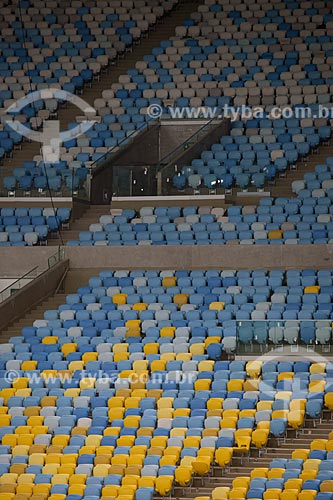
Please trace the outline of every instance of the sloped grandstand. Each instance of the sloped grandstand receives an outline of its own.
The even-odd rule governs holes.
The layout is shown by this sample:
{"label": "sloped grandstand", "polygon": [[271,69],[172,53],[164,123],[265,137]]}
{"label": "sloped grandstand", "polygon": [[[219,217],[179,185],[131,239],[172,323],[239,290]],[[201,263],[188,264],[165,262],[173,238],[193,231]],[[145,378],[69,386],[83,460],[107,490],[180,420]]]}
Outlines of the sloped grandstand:
{"label": "sloped grandstand", "polygon": [[[75,0],[68,5],[60,0],[15,0],[2,2],[0,48],[0,500],[231,500],[333,500],[333,259],[333,148],[331,144],[333,95],[333,5],[331,0],[193,0]],[[67,133],[65,141],[49,134],[56,124]],[[84,107],[76,109],[74,96],[79,96]]]}

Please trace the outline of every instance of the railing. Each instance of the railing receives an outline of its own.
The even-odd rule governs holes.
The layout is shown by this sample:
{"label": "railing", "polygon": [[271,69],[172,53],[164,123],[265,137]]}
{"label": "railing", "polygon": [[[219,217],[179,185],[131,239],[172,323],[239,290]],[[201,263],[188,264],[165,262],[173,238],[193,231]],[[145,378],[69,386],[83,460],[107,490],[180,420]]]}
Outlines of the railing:
{"label": "railing", "polygon": [[[141,133],[147,129],[152,124],[149,122],[143,122],[138,128],[134,130],[117,144],[104,153],[98,158],[90,165],[89,172],[86,178],[81,185],[79,190],[72,195],[81,200],[89,201],[91,193],[91,186],[92,178],[94,174],[98,169],[103,167],[110,157],[113,156],[116,158],[117,153],[121,151],[122,146],[126,145],[127,146]],[[156,119],[152,121],[156,124]]]}
{"label": "railing", "polygon": [[64,259],[64,248],[59,248],[57,252],[53,255],[48,258],[47,269],[46,269],[41,266],[36,266],[31,269],[27,272],[15,280],[0,292],[0,303],[1,303],[10,297],[15,293],[23,288],[36,278],[45,272],[53,267],[62,260]]}
{"label": "railing", "polygon": [[5,288],[0,292],[0,303],[1,303],[10,297],[16,292],[20,290],[38,276],[39,272],[38,273],[39,266],[36,266],[17,279]]}
{"label": "railing", "polygon": [[283,352],[286,347],[296,353],[302,346],[309,352],[321,350],[323,352],[330,352],[330,346],[333,342],[332,333],[332,321],[329,319],[259,319],[255,320],[235,320],[235,330],[237,341],[237,352],[240,349],[250,353],[256,346],[259,347],[261,352],[267,352],[272,349]]}
{"label": "railing", "polygon": [[[110,148],[91,163],[86,177],[84,177],[84,170],[80,171],[79,167],[77,168],[68,168],[57,173],[63,178],[59,187],[53,178],[57,174],[56,169],[54,164],[46,164],[41,169],[40,174],[35,174],[31,171],[29,175],[23,175],[25,183],[21,182],[17,176],[23,174],[23,169],[19,169],[20,173],[9,173],[0,169],[0,196],[9,197],[7,196],[18,197],[38,197],[43,198],[51,196],[55,198],[60,197],[75,197],[86,200],[90,199],[90,183],[92,172],[99,168],[102,163],[109,158],[110,154],[115,154],[121,147],[133,140],[135,136],[144,130],[149,126],[149,122],[143,122],[137,129],[133,130],[116,145]],[[46,178],[46,184],[39,188],[35,186],[35,182],[30,175],[42,175]],[[13,177],[18,179],[14,188],[13,181]],[[29,189],[29,180],[32,186]],[[40,156],[40,162],[43,157]]]}
{"label": "railing", "polygon": [[50,269],[51,268],[62,260],[63,260],[65,256],[65,252],[63,247],[59,247],[56,253],[49,257],[48,260],[48,269]]}
{"label": "railing", "polygon": [[186,150],[189,149],[200,141],[203,137],[207,135],[209,131],[222,121],[216,118],[212,118],[201,127],[182,143],[160,160],[156,167],[155,172],[157,180],[157,191],[159,195],[163,193],[166,187],[172,178],[178,171],[177,162],[177,158],[181,157]]}

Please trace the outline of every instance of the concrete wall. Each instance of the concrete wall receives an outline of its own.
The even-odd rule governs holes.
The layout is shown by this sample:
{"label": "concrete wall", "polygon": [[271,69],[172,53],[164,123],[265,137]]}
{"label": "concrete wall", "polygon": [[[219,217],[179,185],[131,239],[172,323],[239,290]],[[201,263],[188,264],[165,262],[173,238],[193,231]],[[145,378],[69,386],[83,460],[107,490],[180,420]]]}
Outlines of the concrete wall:
{"label": "concrete wall", "polygon": [[33,267],[39,266],[39,271],[46,270],[48,266],[48,259],[57,252],[57,247],[54,246],[46,247],[2,247],[0,250],[0,276],[3,278],[17,278],[30,271]]}
{"label": "concrete wall", "polygon": [[66,271],[69,264],[68,260],[64,260],[57,264],[49,270],[48,270],[31,282],[25,287],[0,304],[0,333],[10,324],[18,318],[22,317],[23,315],[42,300],[44,300],[54,293],[62,277]]}
{"label": "concrete wall", "polygon": [[289,269],[298,268],[321,269],[333,267],[333,245],[306,245],[256,246],[231,244],[229,245],[209,245],[174,247],[168,246],[104,247],[65,247],[65,256],[70,260],[70,269],[87,268],[87,263],[90,268],[101,269],[105,268],[124,269],[238,269]]}

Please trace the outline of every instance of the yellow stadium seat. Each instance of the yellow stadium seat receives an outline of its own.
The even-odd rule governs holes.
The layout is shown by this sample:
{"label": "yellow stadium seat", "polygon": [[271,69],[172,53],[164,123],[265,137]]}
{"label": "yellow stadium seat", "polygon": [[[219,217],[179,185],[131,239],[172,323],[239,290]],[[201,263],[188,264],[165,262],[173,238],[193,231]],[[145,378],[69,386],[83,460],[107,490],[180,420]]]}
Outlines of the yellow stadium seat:
{"label": "yellow stadium seat", "polygon": [[133,305],[132,310],[142,311],[147,309],[148,308],[148,304],[144,303],[137,303]]}
{"label": "yellow stadium seat", "polygon": [[225,500],[229,498],[230,487],[217,487],[212,490],[212,500]]}
{"label": "yellow stadium seat", "polygon": [[75,343],[66,343],[62,345],[61,350],[66,358],[69,353],[73,353],[76,352],[77,348],[77,344]]}
{"label": "yellow stadium seat", "polygon": [[327,408],[331,411],[333,411],[333,392],[329,392],[325,394],[324,399],[325,404]]}
{"label": "yellow stadium seat", "polygon": [[44,465],[43,470],[42,468],[42,473],[45,474],[49,474],[53,475],[58,474],[58,473],[60,466],[61,465],[57,464],[51,463],[53,464],[48,464]]}
{"label": "yellow stadium seat", "polygon": [[107,485],[102,488],[102,493],[103,497],[107,496],[114,497],[118,496],[118,491],[119,493],[120,486],[116,485]]}
{"label": "yellow stadium seat", "polygon": [[285,469],[283,468],[273,468],[269,470],[267,476],[268,479],[278,478],[282,478],[285,472]]}
{"label": "yellow stadium seat", "polygon": [[209,379],[199,379],[194,382],[194,387],[195,391],[205,391],[210,390],[211,384],[211,380]]}
{"label": "yellow stadium seat", "polygon": [[304,294],[319,294],[320,292],[320,286],[308,286],[304,288]]}
{"label": "yellow stadium seat", "polygon": [[84,493],[86,486],[85,484],[75,484],[68,487],[68,495],[79,495],[84,496]]}
{"label": "yellow stadium seat", "polygon": [[321,460],[317,459],[307,459],[303,464],[303,471],[306,470],[318,470]]}
{"label": "yellow stadium seat", "polygon": [[302,427],[304,422],[305,413],[304,410],[293,410],[288,412],[288,424],[294,429],[298,429]]}
{"label": "yellow stadium seat", "polygon": [[317,475],[317,470],[305,470],[304,472],[303,470],[299,476],[299,478],[301,478],[303,482],[309,480],[315,479]]}
{"label": "yellow stadium seat", "polygon": [[33,492],[34,488],[35,485],[32,483],[25,483],[19,484],[19,482],[16,489],[16,493],[19,494],[28,494],[30,497]]}
{"label": "yellow stadium seat", "polygon": [[207,402],[207,409],[209,410],[222,409],[222,405],[224,400],[223,398],[210,398]]}
{"label": "yellow stadium seat", "polygon": [[245,487],[247,488],[249,487],[250,479],[248,476],[237,476],[232,482],[232,489]]}
{"label": "yellow stadium seat", "polygon": [[154,354],[158,354],[159,350],[159,344],[157,343],[146,343],[143,348],[145,355]]}
{"label": "yellow stadium seat", "polygon": [[245,368],[247,375],[251,378],[258,378],[261,373],[262,365],[262,361],[258,360],[253,360],[255,361],[248,361]]}
{"label": "yellow stadium seat", "polygon": [[29,474],[23,473],[25,474],[22,474],[18,477],[17,484],[33,484],[35,478],[35,474]]}
{"label": "yellow stadium seat", "polygon": [[112,351],[114,354],[124,352],[128,352],[128,344],[126,343],[116,343],[118,344],[114,344],[112,348]]}
{"label": "yellow stadium seat", "polygon": [[269,488],[264,492],[263,497],[264,500],[278,500],[280,499],[280,495],[282,490],[277,488]]}
{"label": "yellow stadium seat", "polygon": [[248,379],[244,381],[243,389],[245,392],[250,391],[257,391],[259,390],[259,386],[260,380],[258,379]]}
{"label": "yellow stadium seat", "polygon": [[322,380],[314,380],[309,383],[308,390],[310,392],[325,392],[326,381]]}
{"label": "yellow stadium seat", "polygon": [[310,446],[310,450],[326,450],[327,440],[325,439],[315,439],[311,442]]}
{"label": "yellow stadium seat", "polygon": [[292,380],[294,377],[294,373],[292,372],[282,372],[278,374],[278,381],[287,380]]}
{"label": "yellow stadium seat", "polygon": [[307,460],[309,455],[310,451],[309,449],[297,449],[292,452],[292,459],[296,459]]}
{"label": "yellow stadium seat", "polygon": [[176,328],[171,326],[165,326],[167,327],[162,327],[160,331],[160,337],[168,337],[172,338],[174,337]]}
{"label": "yellow stadium seat", "polygon": [[1,492],[1,500],[13,500],[15,495],[16,494],[12,493]]}
{"label": "yellow stadium seat", "polygon": [[239,380],[235,379],[233,380],[229,380],[227,384],[227,389],[229,392],[232,391],[242,391],[243,389],[243,380]]}
{"label": "yellow stadium seat", "polygon": [[30,380],[26,377],[21,377],[14,379],[11,386],[17,390],[20,389],[24,389],[28,387],[29,381]]}
{"label": "yellow stadium seat", "polygon": [[[23,415],[27,417],[34,416],[39,416],[40,414],[40,409],[42,409],[38,406],[32,406],[24,409]],[[0,413],[1,415],[1,411]]]}
{"label": "yellow stadium seat", "polygon": [[269,469],[264,467],[261,467],[252,469],[250,475],[251,479],[256,478],[267,478],[268,471]]}
{"label": "yellow stadium seat", "polygon": [[218,464],[220,467],[224,467],[228,466],[231,462],[233,453],[233,449],[231,448],[218,448],[216,451],[215,456],[215,460]]}
{"label": "yellow stadium seat", "polygon": [[333,492],[333,480],[324,480],[320,485],[320,492]]}
{"label": "yellow stadium seat", "polygon": [[317,491],[315,490],[304,490],[300,492],[298,496],[298,500],[311,500],[315,499],[317,495]]}
{"label": "yellow stadium seat", "polygon": [[287,410],[277,410],[273,411],[271,416],[273,420],[274,419],[278,419],[282,418],[287,419],[289,411]]}
{"label": "yellow stadium seat", "polygon": [[126,304],[127,300],[127,298],[128,294],[117,293],[119,294],[114,294],[112,297],[112,302],[117,305],[122,305]]}
{"label": "yellow stadium seat", "polygon": [[234,500],[241,500],[246,498],[247,488],[243,487],[237,487],[239,488],[234,488],[230,490],[229,495],[229,499]]}
{"label": "yellow stadium seat", "polygon": [[53,344],[57,344],[58,340],[58,337],[54,336],[47,336],[43,338],[42,339],[42,344],[46,344],[49,345]]}
{"label": "yellow stadium seat", "polygon": [[36,370],[37,366],[37,361],[31,360],[27,361],[23,361],[21,365],[21,370],[26,371]]}
{"label": "yellow stadium seat", "polygon": [[190,361],[192,358],[192,354],[190,353],[178,353],[175,355],[175,359],[179,361]]}
{"label": "yellow stadium seat", "polygon": [[162,280],[162,286],[167,287],[173,287],[177,285],[177,278],[175,277],[164,277]]}
{"label": "yellow stadium seat", "polygon": [[258,401],[256,409],[257,409],[257,411],[267,410],[271,410],[272,408],[273,401],[267,401],[263,400],[265,401]]}
{"label": "yellow stadium seat", "polygon": [[204,342],[205,347],[207,348],[210,344],[215,343],[221,343],[221,338],[217,336],[211,336],[207,338],[206,338]]}
{"label": "yellow stadium seat", "polygon": [[209,309],[212,310],[220,311],[224,309],[225,304],[226,303],[222,302],[214,301],[216,302],[211,302],[209,305]]}
{"label": "yellow stadium seat", "polygon": [[[0,427],[9,426],[11,421],[12,416],[10,415],[4,414],[6,415],[0,415]],[[4,442],[3,444],[5,444]]]}
{"label": "yellow stadium seat", "polygon": [[109,473],[110,465],[105,464],[99,464],[93,468],[93,476],[95,476],[106,477]]}
{"label": "yellow stadium seat", "polygon": [[138,481],[138,487],[141,488],[154,488],[155,486],[155,477],[152,477],[146,476],[144,477],[140,477]]}
{"label": "yellow stadium seat", "polygon": [[51,494],[48,498],[48,500],[65,500],[66,496],[65,494]]}
{"label": "yellow stadium seat", "polygon": [[289,479],[285,482],[284,487],[286,489],[296,490],[301,491],[302,485],[302,479],[298,478],[291,478],[293,479]]}
{"label": "yellow stadium seat", "polygon": [[203,343],[195,343],[190,346],[190,353],[193,355],[203,355],[205,352],[205,344]]}
{"label": "yellow stadium seat", "polygon": [[199,456],[192,462],[192,466],[195,473],[201,476],[207,475],[209,473],[211,466],[211,457],[209,456]]}
{"label": "yellow stadium seat", "polygon": [[156,478],[155,484],[155,488],[158,493],[162,496],[166,496],[171,492],[172,488],[173,481],[173,477],[167,476],[160,476]]}
{"label": "yellow stadium seat", "polygon": [[269,430],[261,429],[257,429],[252,432],[251,438],[252,442],[258,450],[266,446],[268,440],[269,434]]}
{"label": "yellow stadium seat", "polygon": [[233,447],[234,452],[245,454],[249,453],[250,449],[251,441],[251,437],[249,436],[241,435],[237,435],[237,437],[235,437],[235,442],[237,446]]}
{"label": "yellow stadium seat", "polygon": [[18,445],[13,448],[12,449],[12,456],[25,456],[29,454],[29,446],[27,445]]}
{"label": "yellow stadium seat", "polygon": [[84,368],[84,363],[81,361],[71,361],[68,366],[68,369],[72,372],[78,371],[82,371]]}
{"label": "yellow stadium seat", "polygon": [[139,372],[146,371],[148,368],[149,361],[147,360],[135,360],[132,365],[133,369],[135,372]]}
{"label": "yellow stadium seat", "polygon": [[198,370],[199,372],[206,371],[214,371],[214,366],[215,362],[211,360],[202,360],[204,361],[200,361],[198,365]]}
{"label": "yellow stadium seat", "polygon": [[155,360],[151,362],[151,364],[150,368],[151,372],[160,371],[165,371],[166,369],[166,361],[160,360]]}
{"label": "yellow stadium seat", "polygon": [[191,481],[192,476],[192,472],[193,470],[191,466],[180,466],[176,468],[175,473],[175,478],[177,483],[182,486],[185,487],[189,485]]}
{"label": "yellow stadium seat", "polygon": [[269,240],[280,239],[284,238],[283,237],[283,231],[281,230],[271,230],[268,232],[268,236]]}
{"label": "yellow stadium seat", "polygon": [[291,400],[289,406],[290,411],[295,410],[305,410],[306,404],[306,400],[304,399],[293,399],[295,400]]}
{"label": "yellow stadium seat", "polygon": [[185,304],[187,304],[188,300],[188,295],[186,294],[175,294],[173,299],[176,304],[180,307]]}

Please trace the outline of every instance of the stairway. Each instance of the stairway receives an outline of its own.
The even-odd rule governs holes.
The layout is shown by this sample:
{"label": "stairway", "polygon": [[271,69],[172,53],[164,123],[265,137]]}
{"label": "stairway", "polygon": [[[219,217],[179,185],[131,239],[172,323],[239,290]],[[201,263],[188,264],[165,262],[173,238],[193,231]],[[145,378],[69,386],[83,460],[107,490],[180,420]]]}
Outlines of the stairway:
{"label": "stairway", "polygon": [[46,310],[53,310],[57,309],[60,305],[66,303],[66,294],[60,293],[55,295],[48,298],[32,309],[21,318],[15,321],[8,327],[0,333],[0,343],[6,343],[10,337],[17,336],[21,335],[21,331],[24,326],[32,326],[33,322],[38,319],[43,319],[43,315]]}
{"label": "stairway", "polygon": [[[264,188],[264,192],[270,192],[271,197],[284,197],[291,198],[296,196],[292,191],[291,186],[293,181],[303,179],[305,173],[314,172],[316,165],[320,164],[324,164],[329,156],[333,156],[333,144],[321,144],[316,152],[311,153],[306,157],[305,161],[298,161],[296,165],[296,169],[288,169],[285,176],[281,177],[277,177],[274,184],[267,183]],[[240,189],[234,189],[232,195],[226,196],[226,201],[235,205],[257,205],[260,200],[260,194],[253,188],[244,196],[236,194],[241,192]]]}
{"label": "stairway", "polygon": [[[161,41],[174,36],[175,27],[182,24],[190,15],[202,2],[202,0],[180,0],[179,4],[168,14],[161,19],[154,29],[149,31],[147,37],[142,38],[139,44],[133,46],[131,52],[127,52],[124,57],[117,60],[116,64],[109,66],[104,73],[100,74],[100,80],[91,82],[91,87],[85,87],[83,93],[80,97],[93,106],[95,99],[102,97],[102,91],[110,88],[112,83],[117,83],[120,75],[126,74],[128,69],[134,68],[137,61],[142,60],[144,55],[150,54],[152,49],[160,45]],[[5,159],[4,163],[1,167],[2,177],[12,175],[13,168],[17,167],[21,167],[23,162],[27,160],[32,160],[34,155],[40,155],[40,144],[36,142],[22,142],[22,149],[13,151],[13,157]],[[68,123],[76,121],[76,116],[83,113],[75,106],[71,105],[66,105],[68,106],[59,108],[57,118],[60,123],[60,129],[63,130],[67,128]],[[1,181],[0,194],[7,196]],[[21,196],[22,192],[16,189],[16,196]]]}
{"label": "stairway", "polygon": [[101,215],[108,215],[110,212],[110,207],[107,205],[92,205],[87,207],[87,209],[82,216],[70,223],[69,229],[62,230],[61,233],[62,241],[59,234],[56,238],[49,234],[48,241],[48,246],[58,246],[66,243],[70,240],[79,240],[79,233],[82,231],[88,231],[90,224],[99,223],[99,219]]}
{"label": "stairway", "polygon": [[309,449],[311,442],[315,439],[327,439],[329,434],[332,429],[332,421],[323,421],[314,427],[312,421],[306,421],[306,426],[300,434],[298,438],[295,437],[295,431],[289,429],[287,438],[283,440],[270,439],[267,451],[259,457],[257,451],[254,451],[253,456],[241,459],[237,457],[233,462],[229,469],[223,469],[217,466],[213,468],[213,472],[211,476],[202,478],[195,477],[191,488],[186,488],[176,487],[174,498],[185,500],[186,499],[194,499],[200,496],[207,496],[211,497],[212,490],[217,487],[224,486],[232,487],[232,481],[239,476],[249,476],[253,468],[262,467],[269,467],[270,462],[276,458],[291,458],[293,450],[301,448]]}

